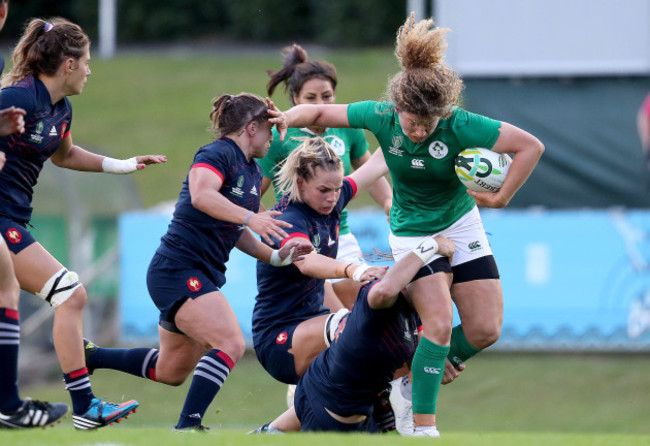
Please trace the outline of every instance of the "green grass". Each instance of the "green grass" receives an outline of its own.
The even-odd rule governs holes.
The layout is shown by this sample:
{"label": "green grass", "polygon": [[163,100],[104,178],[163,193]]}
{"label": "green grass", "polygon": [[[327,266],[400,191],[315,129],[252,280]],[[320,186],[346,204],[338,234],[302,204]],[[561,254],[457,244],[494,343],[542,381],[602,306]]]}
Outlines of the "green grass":
{"label": "green grass", "polygon": [[[582,433],[604,438],[612,435],[629,436],[630,441],[640,437],[650,442],[650,424],[647,417],[650,412],[650,359],[642,356],[533,355],[485,353],[470,362],[467,369],[455,383],[443,387],[438,404],[438,425],[446,440],[472,435],[479,439],[486,437],[504,438],[515,433],[530,440],[539,436],[560,434],[569,439],[579,439]],[[250,352],[237,364],[226,384],[208,410],[204,423],[219,432],[223,430],[248,431],[272,419],[284,409],[286,386],[275,381],[264,371]],[[111,371],[99,370],[92,377],[95,394],[117,401],[134,398],[140,400],[141,406],[135,415],[119,427],[118,431],[137,429],[157,429],[167,432],[176,421],[184,400],[188,384],[174,388]],[[53,401],[67,401],[68,397],[61,383],[22,388],[22,394]],[[51,432],[72,431],[70,416]]]}
{"label": "green grass", "polygon": [[[156,166],[133,175],[146,207],[166,200],[176,200],[179,190],[196,149],[212,140],[212,135],[208,132],[212,98],[224,93],[236,94],[246,90],[265,97],[266,70],[279,68],[281,61],[278,46],[277,51],[236,53],[226,52],[180,54],[169,52],[144,52],[123,54],[110,61],[92,59],[91,66],[92,73],[82,95],[71,97],[74,111],[72,129],[73,141],[82,146],[108,153],[115,157],[126,158],[137,154],[160,153],[168,155],[169,163],[165,166]],[[362,52],[347,52],[343,51],[311,54],[316,58],[325,58],[336,64],[339,77],[338,102],[380,98],[385,90],[387,78],[398,70],[390,47]],[[273,97],[282,109],[286,109],[289,104],[281,87]],[[372,151],[377,146],[373,136],[370,140]]]}

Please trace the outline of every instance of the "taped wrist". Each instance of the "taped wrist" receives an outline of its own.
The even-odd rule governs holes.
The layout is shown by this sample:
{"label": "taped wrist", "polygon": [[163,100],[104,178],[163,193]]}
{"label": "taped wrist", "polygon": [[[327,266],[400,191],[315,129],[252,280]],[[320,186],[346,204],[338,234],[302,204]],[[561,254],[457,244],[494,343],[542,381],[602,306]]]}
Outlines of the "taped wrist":
{"label": "taped wrist", "polygon": [[418,256],[422,261],[425,266],[438,251],[439,246],[436,240],[432,236],[425,239],[419,246],[411,251]]}
{"label": "taped wrist", "polygon": [[361,282],[361,278],[366,271],[370,268],[370,266],[364,263],[365,264],[360,264],[355,270],[353,274],[352,279],[356,282]]}
{"label": "taped wrist", "polygon": [[120,174],[128,174],[133,172],[137,170],[137,165],[138,165],[136,157],[133,157],[125,160],[121,160],[108,157],[105,157],[102,161],[102,170],[107,173]]}
{"label": "taped wrist", "polygon": [[292,261],[292,256],[295,250],[295,247],[290,250],[289,254],[283,261],[279,254],[279,250],[273,250],[271,254],[269,262],[271,265],[276,267],[289,265]]}

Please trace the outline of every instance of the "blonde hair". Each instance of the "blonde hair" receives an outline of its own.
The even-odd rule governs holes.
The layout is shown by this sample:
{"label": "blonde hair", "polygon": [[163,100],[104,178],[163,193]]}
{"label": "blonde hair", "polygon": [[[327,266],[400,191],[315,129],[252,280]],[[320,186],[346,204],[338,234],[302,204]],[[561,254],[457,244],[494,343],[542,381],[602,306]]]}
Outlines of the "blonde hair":
{"label": "blonde hair", "polygon": [[458,74],[444,63],[444,52],[447,47],[445,35],[450,29],[435,27],[432,19],[426,19],[416,23],[413,12],[405,22],[398,30],[396,39],[395,54],[402,68],[389,82],[386,96],[398,109],[423,117],[436,117],[445,118],[450,116],[463,88],[463,83]]}
{"label": "blonde hair", "polygon": [[42,74],[48,76],[54,76],[65,59],[70,58],[79,59],[85,54],[86,48],[90,43],[88,36],[84,33],[81,27],[61,17],[57,17],[46,20],[38,18],[32,20],[28,23],[22,36],[16,46],[12,54],[13,67],[2,79],[2,87],[13,85],[29,75],[37,76]]}
{"label": "blonde hair", "polygon": [[302,144],[292,151],[282,164],[277,176],[276,185],[277,189],[283,194],[290,193],[289,202],[302,201],[300,197],[297,181],[299,176],[307,182],[315,176],[315,169],[319,167],[326,171],[339,171],[343,172],[343,164],[341,159],[330,145],[321,137],[305,137],[301,138],[291,138],[302,141]]}

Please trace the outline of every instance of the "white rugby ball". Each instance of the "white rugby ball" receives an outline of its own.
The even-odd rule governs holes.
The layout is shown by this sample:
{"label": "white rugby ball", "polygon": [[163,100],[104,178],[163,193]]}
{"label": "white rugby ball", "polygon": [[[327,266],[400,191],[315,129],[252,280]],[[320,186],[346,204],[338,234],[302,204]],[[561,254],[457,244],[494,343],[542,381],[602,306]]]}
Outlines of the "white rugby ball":
{"label": "white rugby ball", "polygon": [[455,160],[455,171],[458,178],[468,189],[482,192],[486,191],[495,193],[499,191],[507,175],[512,160],[509,155],[502,154],[483,148],[468,148],[459,153]]}

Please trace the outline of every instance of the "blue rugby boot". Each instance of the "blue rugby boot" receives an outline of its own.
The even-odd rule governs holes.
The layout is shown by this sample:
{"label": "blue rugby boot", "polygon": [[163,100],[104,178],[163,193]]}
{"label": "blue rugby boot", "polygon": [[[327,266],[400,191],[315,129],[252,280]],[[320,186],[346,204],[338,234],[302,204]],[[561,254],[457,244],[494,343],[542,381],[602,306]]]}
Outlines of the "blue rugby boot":
{"label": "blue rugby boot", "polygon": [[73,424],[76,429],[83,430],[88,430],[100,428],[114,423],[118,423],[129,416],[130,414],[135,413],[139,404],[136,400],[132,400],[119,404],[105,402],[97,398],[93,398],[90,406],[86,413],[79,415],[73,414]]}

